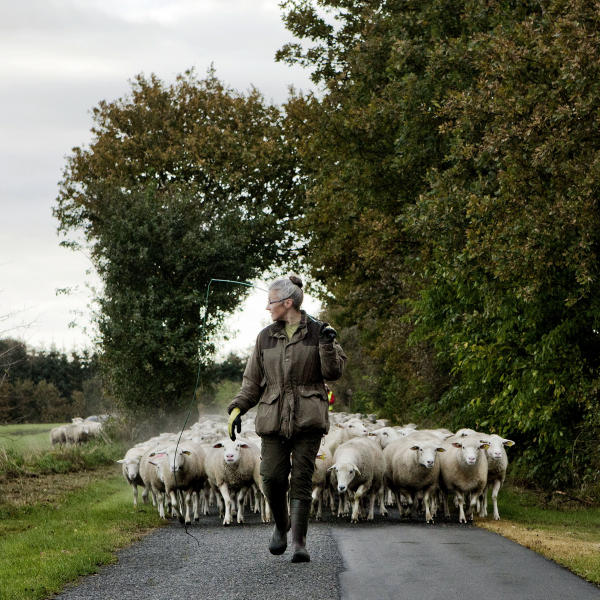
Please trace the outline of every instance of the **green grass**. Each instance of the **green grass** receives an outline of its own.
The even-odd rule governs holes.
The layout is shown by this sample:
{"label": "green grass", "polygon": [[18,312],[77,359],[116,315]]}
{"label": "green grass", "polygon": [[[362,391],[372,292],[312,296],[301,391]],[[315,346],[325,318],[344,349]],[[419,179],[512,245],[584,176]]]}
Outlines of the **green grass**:
{"label": "green grass", "polygon": [[558,504],[556,500],[550,503],[545,501],[544,496],[521,488],[506,486],[499,493],[499,509],[501,520],[496,522],[489,519],[477,519],[477,525],[497,532],[553,560],[593,583],[600,584],[600,506],[586,506],[576,502]]}
{"label": "green grass", "polygon": [[501,512],[502,517],[519,523],[528,524],[534,523],[538,527],[550,530],[561,528],[571,531],[576,531],[582,535],[600,536],[600,506],[593,507],[575,506],[571,503],[567,506],[547,505],[541,503],[538,495],[531,491],[507,487],[500,492]]}
{"label": "green grass", "polygon": [[6,425],[0,426],[0,476],[17,477],[27,474],[67,473],[76,471],[93,469],[99,466],[109,464],[122,457],[126,449],[122,443],[106,443],[102,441],[89,442],[78,446],[60,446],[52,448],[48,432],[58,424],[25,424],[23,425]]}
{"label": "green grass", "polygon": [[33,450],[20,453],[14,450],[5,450],[0,447],[0,474],[5,476],[14,478],[19,476],[35,474],[40,475],[54,473],[66,473],[87,470],[92,470],[100,466],[110,464],[122,457],[126,449],[124,445],[119,443],[112,443],[96,442],[78,446],[57,448],[52,450]]}
{"label": "green grass", "polygon": [[106,479],[96,481],[83,488],[67,493],[51,505],[42,503],[32,506],[17,508],[0,505],[0,587],[2,600],[29,600],[45,598],[60,591],[65,585],[81,576],[97,572],[99,565],[115,562],[114,551],[130,544],[146,531],[162,524],[153,506],[144,506],[137,510],[132,508],[131,491],[120,475],[112,475]]}
{"label": "green grass", "polygon": [[0,448],[20,453],[28,451],[36,451],[49,450],[51,447],[50,437],[49,433],[52,428],[65,423],[59,423],[55,424],[34,424],[12,425],[0,425]]}

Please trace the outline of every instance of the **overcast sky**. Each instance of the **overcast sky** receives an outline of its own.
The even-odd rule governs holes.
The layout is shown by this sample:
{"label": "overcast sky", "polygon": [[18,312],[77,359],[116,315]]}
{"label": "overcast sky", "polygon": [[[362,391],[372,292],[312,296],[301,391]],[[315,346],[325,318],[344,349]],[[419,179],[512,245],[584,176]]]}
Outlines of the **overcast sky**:
{"label": "overcast sky", "polygon": [[[276,50],[292,37],[283,27],[278,0],[20,0],[0,0],[0,241],[0,338],[11,334],[38,348],[79,349],[92,344],[85,330],[88,323],[89,284],[96,284],[91,264],[85,256],[59,247],[52,210],[63,165],[72,147],[89,143],[91,122],[90,110],[102,99],[112,100],[129,92],[129,80],[138,73],[155,73],[165,81],[193,66],[202,77],[212,62],[220,79],[243,92],[253,83],[269,100],[280,103],[286,98],[290,84],[305,91],[312,89],[307,73],[273,61]],[[243,313],[229,321],[230,340],[223,350],[248,348],[261,326],[268,322],[262,291],[247,300]],[[55,294],[58,288],[72,287],[77,291],[69,296]],[[306,309],[316,313],[319,303],[308,299]],[[68,326],[75,318],[79,325],[73,329]]]}

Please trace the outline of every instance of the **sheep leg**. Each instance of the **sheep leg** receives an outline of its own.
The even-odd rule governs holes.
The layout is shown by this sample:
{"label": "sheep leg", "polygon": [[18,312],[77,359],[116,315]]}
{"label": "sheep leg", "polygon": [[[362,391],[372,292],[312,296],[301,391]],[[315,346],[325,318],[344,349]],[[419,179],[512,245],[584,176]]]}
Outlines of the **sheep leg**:
{"label": "sheep leg", "polygon": [[392,506],[394,505],[394,495],[393,491],[389,488],[388,487],[387,492],[386,504]]}
{"label": "sheep leg", "polygon": [[319,488],[318,493],[317,504],[317,508],[316,519],[321,521],[322,517],[323,497],[323,493],[324,493],[322,488]]}
{"label": "sheep leg", "polygon": [[431,496],[430,491],[431,490],[427,489],[424,494],[423,499],[425,510],[425,517],[426,523],[432,523],[433,519],[431,513],[431,506],[430,508]]}
{"label": "sheep leg", "polygon": [[370,495],[369,501],[370,501],[369,507],[369,511],[368,515],[367,520],[372,521],[374,520],[374,511],[375,503],[377,498],[378,492],[371,490]]}
{"label": "sheep leg", "polygon": [[144,485],[144,489],[142,493],[142,499],[144,504],[148,504],[149,488],[145,486]]}
{"label": "sheep leg", "polygon": [[137,508],[138,504],[138,493],[137,484],[133,483],[131,483],[133,494],[133,504],[134,508]]}
{"label": "sheep leg", "polygon": [[178,495],[178,491],[174,490],[170,490],[169,495],[171,502],[172,516],[180,519],[183,517],[179,503]]}
{"label": "sheep leg", "polygon": [[459,510],[459,523],[466,523],[467,521],[465,516],[464,507],[465,500],[463,495],[460,491],[455,491],[455,497]]}
{"label": "sheep leg", "polygon": [[223,482],[219,487],[224,504],[225,508],[225,514],[223,522],[223,525],[227,526],[231,524],[232,520],[231,499],[227,483]]}
{"label": "sheep leg", "polygon": [[483,492],[479,495],[478,500],[478,513],[479,517],[487,517],[488,493],[488,484],[484,488]]}
{"label": "sheep leg", "polygon": [[489,487],[487,484],[481,498],[482,504],[482,508],[483,516],[486,517],[488,516],[488,493]]}
{"label": "sheep leg", "polygon": [[196,490],[194,490],[192,494],[193,510],[194,515],[194,519],[195,521],[199,521],[199,509],[200,499],[199,497],[200,493]]}
{"label": "sheep leg", "polygon": [[221,495],[219,494],[215,494],[215,497],[219,513],[219,515],[221,518],[223,517],[225,512],[224,503]]}
{"label": "sheep leg", "polygon": [[265,504],[264,499],[261,494],[259,497],[260,510],[261,520],[262,523],[266,523]]}
{"label": "sheep leg", "polygon": [[401,517],[403,508],[402,510],[401,494],[399,493],[394,493],[398,510],[400,514]]}
{"label": "sheep leg", "polygon": [[470,498],[469,507],[468,519],[469,521],[473,521],[474,514],[474,510],[475,510],[479,501],[479,494],[472,493]]}
{"label": "sheep leg", "polygon": [[442,500],[444,512],[444,517],[447,519],[451,518],[450,517],[450,513],[447,495],[443,493]]}
{"label": "sheep leg", "polygon": [[248,488],[242,487],[238,493],[237,498],[238,512],[237,516],[237,520],[238,524],[244,523],[244,503],[247,494]]}
{"label": "sheep leg", "polygon": [[335,494],[334,492],[330,490],[329,492],[329,496],[330,510],[333,514],[335,511]]}
{"label": "sheep leg", "polygon": [[357,489],[354,496],[353,508],[351,518],[351,523],[357,523],[359,519],[360,503],[361,500],[366,491],[366,486],[362,483]]}
{"label": "sheep leg", "polygon": [[379,502],[379,507],[380,505],[379,511],[381,515],[386,516],[389,514],[385,505],[385,486],[382,484],[378,492]]}
{"label": "sheep leg", "polygon": [[438,504],[438,495],[430,490],[429,497],[430,513],[433,519],[437,516]]}
{"label": "sheep leg", "polygon": [[257,513],[261,513],[261,494],[256,485],[254,483],[251,489],[254,503],[254,512]]}
{"label": "sheep leg", "polygon": [[202,504],[202,511],[203,515],[208,515],[209,513],[209,507],[210,503],[209,501],[210,495],[210,491],[209,489],[208,491],[206,487],[202,490],[201,494]]}
{"label": "sheep leg", "polygon": [[164,494],[160,491],[155,494],[158,496],[158,507],[159,517],[163,519],[166,519],[165,511],[164,506]]}
{"label": "sheep leg", "polygon": [[192,493],[190,490],[186,490],[184,495],[185,511],[185,524],[191,524],[192,501]]}
{"label": "sheep leg", "polygon": [[498,509],[497,500],[498,494],[502,484],[501,480],[496,480],[493,485],[492,492],[493,516],[494,520],[500,520],[500,517]]}
{"label": "sheep leg", "polygon": [[411,503],[411,517],[413,520],[417,520],[418,516],[419,499],[417,494],[413,494],[412,500]]}

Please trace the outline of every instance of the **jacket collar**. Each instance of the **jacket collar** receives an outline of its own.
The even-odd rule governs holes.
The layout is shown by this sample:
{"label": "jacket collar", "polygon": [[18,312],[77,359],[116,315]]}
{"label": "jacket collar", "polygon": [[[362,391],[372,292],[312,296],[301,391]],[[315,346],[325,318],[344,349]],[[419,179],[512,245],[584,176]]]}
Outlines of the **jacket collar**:
{"label": "jacket collar", "polygon": [[[287,336],[285,332],[285,321],[277,321],[271,325],[270,335],[274,337],[285,337],[287,340]],[[307,321],[307,315],[305,311],[301,309],[300,313],[301,317],[297,331],[301,333],[299,339],[301,339],[306,335]]]}

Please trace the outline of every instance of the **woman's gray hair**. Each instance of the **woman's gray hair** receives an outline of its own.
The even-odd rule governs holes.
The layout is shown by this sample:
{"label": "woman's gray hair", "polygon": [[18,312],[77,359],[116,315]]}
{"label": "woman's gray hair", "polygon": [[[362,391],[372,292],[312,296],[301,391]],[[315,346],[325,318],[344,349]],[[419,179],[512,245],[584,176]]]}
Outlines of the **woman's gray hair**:
{"label": "woman's gray hair", "polygon": [[279,299],[283,300],[288,298],[292,299],[294,308],[299,309],[303,301],[302,281],[297,275],[292,275],[287,278],[279,279],[270,284],[269,291],[275,291],[279,292]]}

